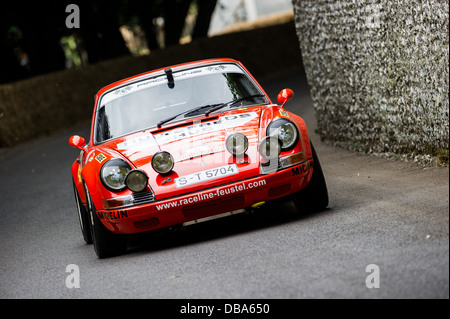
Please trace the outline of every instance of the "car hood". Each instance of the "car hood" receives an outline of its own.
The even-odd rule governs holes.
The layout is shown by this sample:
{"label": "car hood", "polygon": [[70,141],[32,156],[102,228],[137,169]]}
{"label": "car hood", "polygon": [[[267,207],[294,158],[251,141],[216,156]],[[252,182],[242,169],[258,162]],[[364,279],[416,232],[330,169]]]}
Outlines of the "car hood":
{"label": "car hood", "polygon": [[[118,152],[127,159],[137,168],[143,169],[148,175],[150,185],[154,191],[157,199],[215,186],[237,180],[236,176],[227,176],[197,183],[181,188],[176,185],[174,181],[180,177],[228,165],[238,165],[239,175],[239,180],[259,175],[259,158],[258,147],[260,122],[263,106],[233,110],[209,117],[202,117],[192,120],[175,123],[171,126],[164,127],[158,130],[153,130],[135,133],[106,143],[105,146]],[[248,138],[249,146],[245,156],[237,159],[226,150],[226,138],[234,132],[241,132]],[[175,162],[174,170],[167,175],[161,175],[154,171],[151,165],[152,156],[159,151],[166,151],[173,155]]]}

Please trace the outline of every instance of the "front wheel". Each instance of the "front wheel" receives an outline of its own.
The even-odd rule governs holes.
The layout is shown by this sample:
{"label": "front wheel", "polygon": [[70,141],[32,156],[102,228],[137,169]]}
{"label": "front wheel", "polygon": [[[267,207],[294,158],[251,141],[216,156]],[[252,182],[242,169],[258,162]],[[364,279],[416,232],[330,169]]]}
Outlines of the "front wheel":
{"label": "front wheel", "polygon": [[125,253],[127,249],[127,243],[126,236],[113,233],[104,226],[98,217],[96,213],[96,209],[91,197],[86,187],[85,186],[91,225],[91,234],[95,252],[99,258],[105,258],[119,255]]}
{"label": "front wheel", "polygon": [[312,143],[310,142],[314,164],[313,169],[313,174],[309,183],[304,189],[298,192],[293,195],[293,200],[296,207],[299,212],[304,213],[311,213],[319,211],[325,209],[329,204],[327,187],[321,166],[317,155]]}
{"label": "front wheel", "polygon": [[92,244],[92,240],[90,226],[90,222],[89,224],[90,219],[88,211],[85,208],[78,193],[77,189],[74,182],[73,183],[74,193],[77,209],[78,216],[80,224],[82,234],[84,239],[87,244]]}

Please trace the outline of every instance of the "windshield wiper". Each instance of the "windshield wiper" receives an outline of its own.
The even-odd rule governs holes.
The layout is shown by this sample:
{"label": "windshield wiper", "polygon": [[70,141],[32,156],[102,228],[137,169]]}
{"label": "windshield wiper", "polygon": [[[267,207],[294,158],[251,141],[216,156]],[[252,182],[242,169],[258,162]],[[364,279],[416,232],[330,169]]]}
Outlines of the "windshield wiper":
{"label": "windshield wiper", "polygon": [[265,95],[261,94],[254,94],[256,95],[252,95],[240,98],[236,100],[232,100],[232,101],[220,104],[212,108],[203,114],[205,114],[205,116],[209,116],[209,114],[215,111],[225,107],[227,106],[231,106],[237,103],[250,99],[258,97],[265,97]]}
{"label": "windshield wiper", "polygon": [[205,116],[209,116],[209,114],[215,111],[225,107],[227,106],[231,106],[237,103],[250,99],[258,97],[265,97],[265,95],[261,94],[254,94],[256,95],[252,95],[241,98],[224,103],[207,105],[194,108],[190,110],[185,111],[173,116],[159,122],[157,125],[158,128],[161,128],[162,125],[175,119],[182,115],[185,115],[185,118],[188,114],[197,112],[204,109],[210,108],[211,109],[204,113]]}
{"label": "windshield wiper", "polygon": [[190,113],[192,113],[200,111],[200,110],[216,106],[220,104],[214,104],[212,105],[207,105],[194,108],[180,113],[171,117],[161,121],[157,123],[157,127],[160,128],[161,128],[162,125],[173,120],[182,115],[187,115]]}

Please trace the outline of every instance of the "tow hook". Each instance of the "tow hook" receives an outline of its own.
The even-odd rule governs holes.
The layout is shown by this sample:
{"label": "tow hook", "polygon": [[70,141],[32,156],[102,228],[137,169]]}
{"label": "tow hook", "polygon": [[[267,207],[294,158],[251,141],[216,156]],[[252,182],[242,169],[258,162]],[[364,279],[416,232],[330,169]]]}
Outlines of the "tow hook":
{"label": "tow hook", "polygon": [[266,202],[259,202],[254,204],[249,208],[247,209],[248,213],[254,213],[259,210],[262,206],[264,206]]}

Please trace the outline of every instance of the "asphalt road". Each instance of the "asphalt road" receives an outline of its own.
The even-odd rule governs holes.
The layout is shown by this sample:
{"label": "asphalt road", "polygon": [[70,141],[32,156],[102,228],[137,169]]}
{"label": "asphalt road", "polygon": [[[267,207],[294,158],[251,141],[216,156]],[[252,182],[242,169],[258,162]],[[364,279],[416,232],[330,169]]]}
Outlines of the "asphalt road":
{"label": "asphalt road", "polygon": [[[278,91],[286,87],[294,89],[296,96],[287,106],[305,118],[322,165],[329,189],[330,205],[327,210],[307,216],[299,216],[290,202],[264,208],[257,214],[246,216],[242,215],[193,226],[182,231],[136,237],[131,240],[129,254],[99,261],[90,245],[84,244],[79,227],[71,184],[70,167],[78,152],[67,144],[68,137],[76,133],[88,137],[89,123],[9,149],[0,150],[0,298],[272,298],[279,299],[316,298],[449,298],[449,168],[425,168],[412,163],[399,162],[351,152],[327,145],[314,132],[314,114],[304,76],[298,71],[287,75],[259,79],[275,102]],[[65,280],[76,272],[66,272],[66,267],[73,264],[79,267],[80,288],[67,288]],[[378,274],[379,288],[367,288],[366,281],[374,285]]]}

